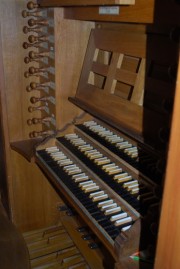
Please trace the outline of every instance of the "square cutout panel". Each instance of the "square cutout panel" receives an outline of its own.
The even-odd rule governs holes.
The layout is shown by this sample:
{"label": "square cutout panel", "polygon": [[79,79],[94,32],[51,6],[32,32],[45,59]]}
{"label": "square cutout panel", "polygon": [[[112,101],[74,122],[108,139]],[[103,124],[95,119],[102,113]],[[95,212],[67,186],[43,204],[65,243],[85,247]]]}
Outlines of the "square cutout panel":
{"label": "square cutout panel", "polygon": [[146,44],[146,34],[138,32],[139,33],[131,33],[118,30],[92,29],[91,33],[78,87],[75,98],[70,98],[70,100],[75,102],[85,110],[103,119],[117,127],[118,125],[125,126],[136,131],[141,132],[143,116],[143,109],[142,104],[144,87]]}
{"label": "square cutout panel", "polygon": [[118,61],[114,79],[112,85],[111,89],[111,93],[124,99],[128,100],[137,104],[142,105],[142,100],[144,92],[144,72],[145,67],[144,62],[145,60],[142,58],[134,57],[127,55],[125,55],[121,54]]}
{"label": "square cutout panel", "polygon": [[110,65],[112,56],[112,52],[99,49],[96,48],[94,52],[92,67],[92,70],[89,72],[88,83],[94,86],[98,89],[104,89],[108,72],[108,66]]}
{"label": "square cutout panel", "polygon": [[123,83],[119,81],[115,81],[114,85],[115,83],[114,95],[115,95],[122,98],[127,100],[131,100],[132,93],[133,91],[133,87],[130,85]]}
{"label": "square cutout panel", "polygon": [[98,89],[99,89],[103,90],[105,85],[106,79],[106,77],[102,75],[95,73],[91,71],[90,72],[88,80],[88,84],[90,84],[94,86]]}
{"label": "square cutout panel", "polygon": [[141,57],[133,57],[133,56],[95,48],[94,52],[92,65],[89,71],[88,84],[95,87],[96,89],[100,89],[115,95],[116,96],[127,100],[135,103],[142,106],[143,97],[144,83],[144,71],[145,67]]}
{"label": "square cutout panel", "polygon": [[99,49],[95,49],[93,60],[95,62],[106,65],[110,65],[112,56],[112,52]]}

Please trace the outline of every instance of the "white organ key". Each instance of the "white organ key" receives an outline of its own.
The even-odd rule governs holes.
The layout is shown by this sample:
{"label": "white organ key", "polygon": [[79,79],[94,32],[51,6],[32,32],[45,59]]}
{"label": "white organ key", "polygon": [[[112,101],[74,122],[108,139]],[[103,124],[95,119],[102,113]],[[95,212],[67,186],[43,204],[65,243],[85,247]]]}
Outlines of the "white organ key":
{"label": "white organ key", "polygon": [[85,155],[90,156],[92,156],[100,153],[97,149],[91,152],[92,151],[88,152],[90,151],[85,152],[88,153]]}
{"label": "white organ key", "polygon": [[80,173],[82,174],[73,175],[72,178],[74,179],[86,176],[86,174],[84,173]]}
{"label": "white organ key", "polygon": [[126,173],[122,173],[114,176],[113,178],[116,180],[116,179],[119,180],[120,183],[122,179],[122,182],[125,181],[132,179],[132,176],[129,176],[128,173],[124,172]]}
{"label": "white organ key", "polygon": [[[91,192],[92,191],[99,190],[101,188],[98,186],[93,186],[85,189],[85,193]],[[92,198],[95,199],[97,197]]]}
{"label": "white organ key", "polygon": [[136,154],[139,152],[135,151],[137,152],[127,152],[127,155],[131,157],[133,157],[131,156],[135,153]]}
{"label": "white organ key", "polygon": [[49,147],[44,150],[50,153],[51,152],[55,152],[60,150],[55,146],[51,147]]}
{"label": "white organ key", "polygon": [[109,141],[111,144],[115,144],[121,141],[123,141],[123,139],[121,138],[117,139],[119,138],[115,139],[113,139]]}
{"label": "white organ key", "polygon": [[112,135],[107,138],[107,140],[111,139],[115,139],[119,137],[115,134]]}
{"label": "white organ key", "polygon": [[138,184],[138,181],[136,180],[132,180],[134,181],[125,182],[123,185],[123,187],[127,187],[131,185]]}
{"label": "white organ key", "polygon": [[90,126],[89,129],[95,131],[96,132],[100,131],[104,131],[107,129],[99,125],[95,125],[97,126]]}
{"label": "white organ key", "polygon": [[111,162],[111,160],[106,157],[101,157],[103,158],[98,158],[93,161],[99,165],[106,164]]}
{"label": "white organ key", "polygon": [[89,159],[93,160],[94,159],[99,158],[103,156],[103,154],[99,153],[98,154],[94,154],[90,156],[89,155]]}
{"label": "white organ key", "polygon": [[128,177],[125,177],[117,179],[118,184],[119,183],[122,183],[127,182],[133,178],[130,176],[126,176]]}
{"label": "white organ key", "polygon": [[67,159],[68,158],[64,155],[65,156],[59,156],[51,157],[56,161]]}
{"label": "white organ key", "polygon": [[129,144],[128,141],[122,141],[124,142],[120,142],[116,144],[116,146],[127,145]]}
{"label": "white organ key", "polygon": [[92,182],[93,183],[83,185],[82,187],[81,185],[81,189],[84,190],[88,189],[88,188],[96,186],[96,183]]}
{"label": "white organ key", "polygon": [[106,201],[100,202],[99,202],[97,206],[99,207],[97,208],[100,208],[105,205],[109,204],[113,204],[111,203],[115,202],[111,199]]}
{"label": "white organ key", "polygon": [[88,121],[86,122],[85,122],[82,124],[88,127],[94,125],[98,124],[94,121]]}
{"label": "white organ key", "polygon": [[62,166],[73,164],[73,162],[69,159],[64,159],[66,160],[58,161],[58,163],[61,167]]}
{"label": "white organ key", "polygon": [[74,142],[71,143],[76,146],[85,145],[87,143],[84,141],[78,141],[80,142],[76,142],[72,143]]}
{"label": "white organ key", "polygon": [[123,142],[123,138],[117,136],[111,137],[111,136],[105,139],[111,143],[114,143]]}
{"label": "white organ key", "polygon": [[107,160],[107,157],[103,157],[99,158],[94,161],[95,163],[99,161],[102,161]]}
{"label": "white organ key", "polygon": [[127,217],[127,213],[125,212],[118,214],[111,217],[110,220],[112,222],[117,221],[115,220],[121,219]]}
{"label": "white organ key", "polygon": [[90,178],[87,176],[83,176],[85,177],[81,177],[74,179],[74,183],[75,182],[77,183],[86,181]]}
{"label": "white organ key", "polygon": [[131,185],[126,188],[130,191],[138,187],[140,185],[138,184],[133,184],[135,185]]}
{"label": "white organ key", "polygon": [[73,170],[67,171],[68,175],[71,175],[76,174],[81,172],[83,171],[79,168]]}
{"label": "white organ key", "polygon": [[109,136],[113,135],[113,132],[112,132],[108,130],[104,131],[99,132],[99,135],[103,137],[105,136]]}
{"label": "white organ key", "polygon": [[51,151],[46,151],[52,156],[54,156],[60,154],[60,153],[59,149],[58,149]]}
{"label": "white organ key", "polygon": [[139,188],[137,187],[135,188],[134,188],[129,192],[132,194],[138,194],[139,192]]}
{"label": "white organ key", "polygon": [[130,217],[125,217],[127,218],[120,219],[116,221],[115,221],[114,225],[117,226],[123,225],[132,221],[132,218]]}
{"label": "white organ key", "polygon": [[125,149],[133,146],[131,145],[133,144],[128,144],[124,145],[119,145],[118,148],[121,149]]}
{"label": "white organ key", "polygon": [[92,146],[90,144],[86,144],[84,145],[79,145],[78,148],[81,149],[87,149]]}
{"label": "white organ key", "polygon": [[132,158],[133,155],[134,157],[134,153],[137,155],[139,153],[135,152],[128,152],[127,151],[127,155],[128,155]]}
{"label": "white organ key", "polygon": [[109,173],[107,174],[111,175],[116,174],[122,172],[122,169],[120,168],[115,168],[117,169],[113,169],[107,172]]}
{"label": "white organ key", "polygon": [[90,146],[86,148],[81,148],[80,150],[81,152],[85,152],[89,150],[92,150],[93,148],[94,147]]}
{"label": "white organ key", "polygon": [[106,211],[108,209],[116,208],[117,207],[117,203],[113,203],[111,204],[102,206],[101,209],[101,211]]}
{"label": "white organ key", "polygon": [[119,205],[118,207],[111,209],[106,210],[104,213],[106,215],[110,215],[114,213],[120,212],[121,211],[121,207]]}
{"label": "white organ key", "polygon": [[123,232],[124,232],[130,229],[132,225],[129,225],[124,227],[120,230]]}
{"label": "white organ key", "polygon": [[58,151],[54,153],[50,153],[51,156],[56,156],[54,157],[59,156],[64,156],[66,155],[62,152]]}
{"label": "white organ key", "polygon": [[71,143],[77,145],[75,144],[82,143],[87,143],[81,138],[76,138],[78,139],[73,139],[72,138]]}
{"label": "white organ key", "polygon": [[111,170],[114,170],[115,168],[119,168],[117,165],[113,164],[113,165],[105,168],[104,170],[107,172]]}
{"label": "white organ key", "polygon": [[97,150],[95,149],[91,149],[93,150],[89,150],[84,153],[86,155],[92,153],[97,153]]}
{"label": "white organ key", "polygon": [[53,157],[57,156],[62,155],[60,151],[58,150],[54,152],[50,152],[49,154]]}
{"label": "white organ key", "polygon": [[84,148],[86,148],[90,146],[90,144],[85,143],[87,144],[78,146],[79,149]]}
{"label": "white organ key", "polygon": [[114,180],[115,179],[123,178],[128,176],[128,173],[124,172],[126,173],[122,173],[114,176]]}
{"label": "white organ key", "polygon": [[92,198],[96,196],[103,195],[104,193],[104,191],[99,191],[97,192],[91,193],[89,196],[89,198]]}
{"label": "white organ key", "polygon": [[93,183],[93,181],[91,180],[87,180],[89,181],[81,182],[77,185],[80,187],[81,187],[85,185],[87,185]]}
{"label": "white organ key", "polygon": [[101,195],[93,197],[92,200],[94,202],[106,199],[108,198],[108,195],[106,194],[102,195]]}
{"label": "white organ key", "polygon": [[134,158],[138,157],[138,153],[133,153],[132,152],[131,157]]}
{"label": "white organ key", "polygon": [[70,139],[74,138],[78,138],[78,135],[74,133],[70,134],[66,134],[65,137],[65,138]]}
{"label": "white organ key", "polygon": [[103,165],[102,168],[104,170],[108,168],[108,167],[112,167],[115,166],[115,163],[111,163],[109,164]]}
{"label": "white organ key", "polygon": [[101,165],[110,163],[111,161],[108,159],[106,160],[102,161],[104,160],[97,162],[97,165]]}
{"label": "white organ key", "polygon": [[76,166],[65,169],[63,168],[66,172],[74,171],[75,170],[80,170],[78,169],[80,168],[75,165]]}
{"label": "white organ key", "polygon": [[73,164],[72,165],[68,165],[63,167],[63,169],[67,170],[77,167],[77,165]]}
{"label": "white organ key", "polygon": [[[72,179],[74,179],[74,182],[78,182],[76,183],[80,182],[85,181],[89,179],[89,177],[85,175],[83,176],[73,177],[76,176],[76,175],[78,174],[74,175],[73,174]],[[80,175],[79,173],[78,175]]]}
{"label": "white organ key", "polygon": [[128,153],[129,151],[129,153],[132,152],[137,152],[137,147],[131,147],[133,148],[128,148],[123,151]]}

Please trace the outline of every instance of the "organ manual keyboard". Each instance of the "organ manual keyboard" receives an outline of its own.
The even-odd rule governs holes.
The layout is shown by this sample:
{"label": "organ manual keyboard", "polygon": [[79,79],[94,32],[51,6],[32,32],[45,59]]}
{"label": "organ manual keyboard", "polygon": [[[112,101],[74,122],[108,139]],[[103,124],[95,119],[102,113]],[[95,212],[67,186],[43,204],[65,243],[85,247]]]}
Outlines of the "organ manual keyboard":
{"label": "organ manual keyboard", "polygon": [[[140,219],[159,207],[159,200],[156,191],[158,188],[156,183],[142,173],[138,173],[137,169],[132,167],[130,162],[126,163],[126,158],[121,157],[101,144],[96,140],[82,131],[82,127],[98,130],[100,137],[106,136],[106,138],[109,142],[118,147],[127,158],[133,160],[138,158],[138,148],[130,143],[123,135],[115,134],[112,129],[110,130],[101,125],[93,119],[75,127],[74,132],[65,135],[48,142],[48,147],[37,150],[36,159],[39,166],[49,175],[50,179],[56,187],[65,197],[69,203],[80,215],[93,231],[100,239],[116,260],[117,258],[115,253],[114,244],[118,244],[118,240],[123,240],[122,234],[127,232],[128,248],[127,252],[129,256],[134,253],[139,249],[140,232]],[[148,165],[152,168],[154,160],[150,155],[144,154],[144,165],[148,169]],[[147,245],[155,242],[152,236],[150,242],[146,241]]]}
{"label": "organ manual keyboard", "polygon": [[[92,29],[77,91],[75,97],[69,97],[69,100],[87,112],[83,119],[76,119],[75,125],[66,128],[60,133],[46,141],[37,147],[35,160],[48,177],[58,191],[89,227],[112,258],[111,269],[115,266],[120,269],[131,268],[153,268],[153,263],[155,252],[161,196],[161,189],[164,173],[165,154],[163,149],[165,136],[163,131],[169,128],[169,118],[147,107],[142,107],[145,85],[144,71],[146,58],[146,33],[127,33],[117,30]],[[132,254],[140,252],[140,261],[135,261]],[[145,120],[149,121],[149,125],[144,124]]]}

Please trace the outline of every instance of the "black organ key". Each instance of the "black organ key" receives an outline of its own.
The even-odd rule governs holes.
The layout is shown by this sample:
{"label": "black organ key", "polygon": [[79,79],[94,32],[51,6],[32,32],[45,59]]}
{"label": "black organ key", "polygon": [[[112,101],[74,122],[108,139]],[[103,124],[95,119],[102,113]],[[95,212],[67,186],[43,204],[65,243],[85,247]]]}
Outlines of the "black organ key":
{"label": "black organ key", "polygon": [[90,249],[95,249],[99,248],[99,245],[97,243],[93,242],[94,243],[89,243],[88,245]]}
{"label": "black organ key", "polygon": [[92,240],[92,235],[88,234],[85,235],[84,236],[83,234],[82,239],[86,241],[87,240]]}
{"label": "black organ key", "polygon": [[86,227],[79,227],[78,226],[77,231],[81,233],[86,232]]}

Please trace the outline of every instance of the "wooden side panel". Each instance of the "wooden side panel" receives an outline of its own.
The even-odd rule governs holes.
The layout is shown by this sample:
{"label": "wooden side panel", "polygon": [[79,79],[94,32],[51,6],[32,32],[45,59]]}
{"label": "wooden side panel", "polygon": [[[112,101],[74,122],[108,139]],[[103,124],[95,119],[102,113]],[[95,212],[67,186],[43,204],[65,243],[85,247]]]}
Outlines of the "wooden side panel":
{"label": "wooden side panel", "polygon": [[[28,52],[32,50],[32,48],[25,50],[22,46],[23,42],[27,42],[28,35],[25,35],[22,30],[23,26],[27,25],[28,18],[22,18],[21,13],[25,8],[28,1],[2,0],[0,3],[0,20],[2,27],[2,50],[4,66],[5,82],[5,98],[4,102],[7,102],[7,120],[9,135],[6,136],[6,141],[9,153],[7,175],[8,173],[8,188],[10,199],[10,204],[12,215],[12,219],[19,229],[26,231],[32,229],[36,229],[46,225],[51,225],[56,221],[58,214],[57,205],[62,203],[61,199],[49,183],[47,179],[36,165],[30,163],[18,154],[9,149],[9,143],[15,141],[25,140],[29,138],[30,131],[39,131],[40,125],[27,126],[27,119],[31,118],[27,108],[31,105],[30,100],[31,94],[26,91],[26,87],[30,84],[32,78],[24,78],[24,72],[28,70],[29,66],[35,66],[31,63],[27,65],[24,62],[24,57],[28,56]],[[94,24],[86,22],[84,24],[77,21],[72,25],[69,21],[63,19],[63,10],[56,8],[56,23],[55,27],[56,35],[56,77],[58,86],[56,90],[57,103],[56,108],[58,128],[63,127],[66,123],[79,114],[79,110],[67,102],[67,96],[72,94],[76,89],[90,31]]]}
{"label": "wooden side panel", "polygon": [[2,30],[2,50],[4,66],[5,89],[4,96],[4,104],[6,101],[7,107],[7,127],[9,134],[5,136],[8,155],[6,159],[7,165],[8,190],[9,194],[11,211],[11,217],[18,228],[25,231],[34,228],[36,228],[53,223],[58,213],[56,207],[60,200],[56,193],[47,181],[45,177],[35,165],[32,165],[25,160],[18,154],[10,151],[9,142],[28,138],[30,129],[26,122],[29,116],[29,113],[27,109],[30,104],[29,100],[29,96],[26,91],[26,87],[28,84],[28,79],[24,79],[24,72],[27,68],[24,62],[24,57],[27,56],[27,51],[22,48],[22,43],[26,40],[22,30],[23,27],[26,23],[21,16],[22,10],[26,8],[26,1],[19,1],[11,0],[7,1],[3,0],[0,3],[0,19]]}
{"label": "wooden side panel", "polygon": [[[5,93],[4,76],[3,63],[2,54],[1,33],[1,26],[0,28],[0,150],[1,154],[0,161],[0,200],[5,208],[8,214],[10,213],[9,202],[9,196],[7,184],[7,158],[9,157],[8,150],[7,151],[8,144],[5,138],[6,137],[8,137],[8,132],[7,117],[6,106]],[[6,155],[6,159],[4,158]]]}
{"label": "wooden side panel", "polygon": [[178,269],[180,264],[180,257],[179,253],[180,249],[180,229],[179,231],[180,223],[180,205],[179,201],[180,191],[180,185],[179,178],[180,170],[179,163],[180,141],[180,124],[179,120],[180,114],[180,61],[176,87],[176,95],[174,107],[171,135],[170,141],[168,161],[167,168],[164,191],[162,209],[161,217],[159,234],[156,259],[155,268],[156,269],[162,268],[167,269]]}
{"label": "wooden side panel", "polygon": [[25,89],[28,83],[28,80],[24,78],[24,73],[27,68],[24,62],[24,57],[27,56],[27,51],[23,49],[22,45],[26,38],[21,30],[26,23],[24,19],[21,15],[22,10],[25,9],[26,5],[25,1],[19,1],[11,0],[7,1],[3,0],[0,3],[0,16],[2,31],[2,39],[3,55],[5,76],[5,80],[8,115],[9,129],[10,140],[13,141],[20,140],[24,138],[28,138],[29,131],[27,127],[28,111],[27,109],[29,104],[29,97]]}
{"label": "wooden side panel", "polygon": [[74,118],[82,113],[82,111],[68,101],[68,96],[74,96],[77,89],[78,84],[80,75],[87,46],[91,29],[94,28],[94,22],[84,22],[68,20],[63,18],[64,10],[58,7],[55,11],[55,52],[56,56],[55,59],[56,81],[56,115],[57,129],[63,128],[67,123],[71,123],[73,118]]}
{"label": "wooden side panel", "polygon": [[13,175],[12,179],[13,189],[13,195],[14,199],[13,203],[14,211],[14,220],[17,226],[21,228],[21,230],[25,231],[30,230],[35,228],[33,227],[42,227],[46,225],[53,225],[57,221],[58,213],[58,205],[62,204],[57,194],[43,174],[40,170],[35,164],[27,162],[22,156],[12,151],[12,163]]}

